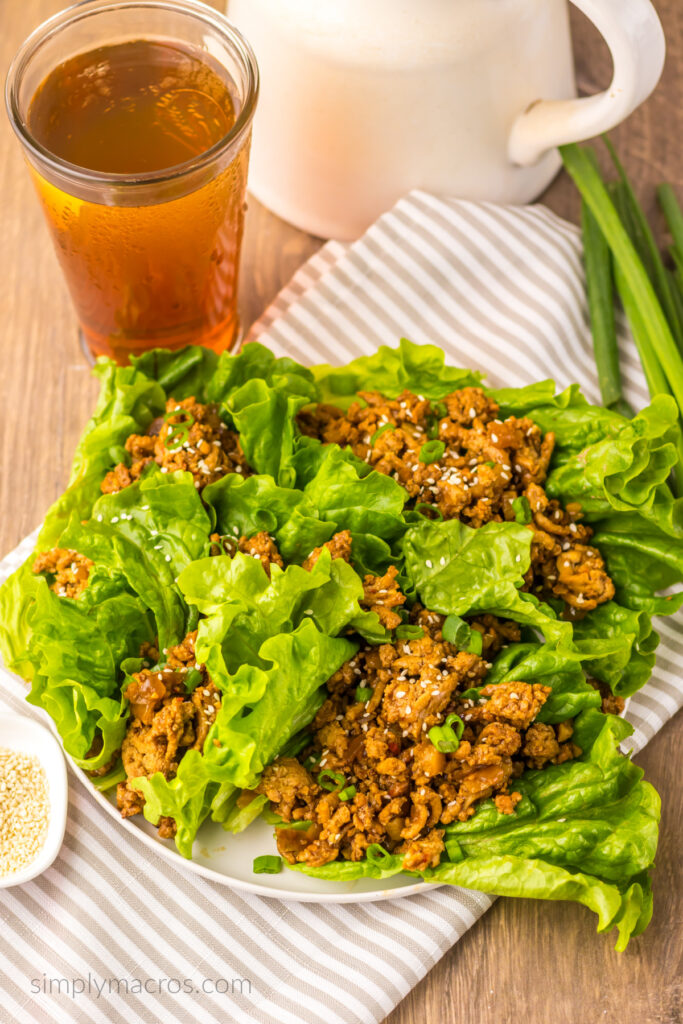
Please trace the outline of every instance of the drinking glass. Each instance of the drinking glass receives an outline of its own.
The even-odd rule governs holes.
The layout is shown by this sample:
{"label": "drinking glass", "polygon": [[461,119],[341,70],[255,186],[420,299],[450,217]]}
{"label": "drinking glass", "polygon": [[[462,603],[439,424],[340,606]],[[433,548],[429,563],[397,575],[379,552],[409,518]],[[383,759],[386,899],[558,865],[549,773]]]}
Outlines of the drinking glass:
{"label": "drinking glass", "polygon": [[[26,39],[11,65],[6,84],[7,110],[22,146],[77,313],[84,343],[94,356],[107,355],[124,364],[129,356],[159,346],[176,349],[188,343],[204,344],[219,352],[233,345],[238,335],[237,294],[239,259],[245,208],[245,195],[252,120],[258,96],[258,71],[253,52],[244,37],[217,11],[194,0],[85,0],[47,20]],[[31,102],[46,76],[71,58],[106,45],[143,40],[189,48],[226,82],[236,119],[225,135],[205,151],[171,167],[139,173],[113,173],[78,166],[47,150],[30,131],[28,114]]]}

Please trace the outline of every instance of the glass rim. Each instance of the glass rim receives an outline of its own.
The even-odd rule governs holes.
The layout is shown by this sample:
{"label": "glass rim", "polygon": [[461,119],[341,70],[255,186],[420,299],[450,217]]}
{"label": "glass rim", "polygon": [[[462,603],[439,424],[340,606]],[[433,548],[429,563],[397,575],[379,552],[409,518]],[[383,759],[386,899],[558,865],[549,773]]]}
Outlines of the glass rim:
{"label": "glass rim", "polygon": [[[32,155],[55,172],[80,182],[104,187],[133,188],[163,184],[185,177],[209,165],[246,132],[253,118],[259,91],[259,70],[251,45],[237,28],[217,10],[198,0],[80,0],[40,23],[24,41],[12,60],[7,73],[5,92],[6,109],[13,128],[21,142]],[[105,11],[136,9],[165,9],[175,13],[184,13],[208,24],[223,35],[237,54],[246,72],[247,84],[246,95],[237,119],[227,133],[207,150],[184,162],[164,169],[131,174],[106,172],[88,169],[57,156],[34,138],[24,117],[20,113],[18,92],[24,74],[32,58],[43,43],[77,22]]]}

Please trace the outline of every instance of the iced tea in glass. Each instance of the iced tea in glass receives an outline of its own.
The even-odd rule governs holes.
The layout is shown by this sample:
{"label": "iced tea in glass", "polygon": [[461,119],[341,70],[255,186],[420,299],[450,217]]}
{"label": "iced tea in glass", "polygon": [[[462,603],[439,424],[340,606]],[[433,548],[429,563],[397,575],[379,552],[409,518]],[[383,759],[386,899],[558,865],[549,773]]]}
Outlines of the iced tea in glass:
{"label": "iced tea in glass", "polygon": [[241,35],[216,11],[192,0],[87,0],[45,22],[24,44],[8,72],[7,108],[25,153],[75,305],[83,335],[91,352],[125,362],[129,356],[157,346],[178,348],[192,341],[221,351],[232,346],[238,334],[237,289],[251,125],[258,92],[258,74],[252,51]]}

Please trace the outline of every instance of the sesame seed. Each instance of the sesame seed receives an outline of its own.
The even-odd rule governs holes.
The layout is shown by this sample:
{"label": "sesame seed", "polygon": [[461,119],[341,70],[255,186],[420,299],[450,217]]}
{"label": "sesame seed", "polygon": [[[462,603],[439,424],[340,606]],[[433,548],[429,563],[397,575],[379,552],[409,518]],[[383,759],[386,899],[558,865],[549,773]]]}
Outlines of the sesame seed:
{"label": "sesame seed", "polygon": [[0,749],[0,790],[2,794],[0,805],[0,876],[8,875],[20,870],[35,860],[45,841],[49,817],[48,783],[44,769],[38,758],[15,750]]}
{"label": "sesame seed", "polygon": [[431,560],[427,559],[425,562],[426,567],[430,569],[433,567],[433,564]]}

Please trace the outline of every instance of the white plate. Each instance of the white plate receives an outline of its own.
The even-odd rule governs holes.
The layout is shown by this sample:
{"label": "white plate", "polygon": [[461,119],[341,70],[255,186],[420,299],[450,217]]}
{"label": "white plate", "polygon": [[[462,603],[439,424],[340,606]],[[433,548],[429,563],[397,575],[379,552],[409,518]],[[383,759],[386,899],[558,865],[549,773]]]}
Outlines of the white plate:
{"label": "white plate", "polygon": [[330,903],[367,902],[412,895],[429,887],[434,883],[416,882],[409,876],[401,874],[385,880],[364,879],[353,882],[333,882],[309,877],[286,867],[277,875],[254,875],[252,869],[253,858],[265,854],[277,853],[272,826],[258,820],[237,836],[226,832],[216,823],[206,822],[201,828],[195,841],[192,861],[188,860],[179,853],[172,840],[163,840],[158,837],[156,829],[139,815],[123,820],[115,804],[115,789],[104,793],[95,789],[87,774],[71,763],[71,768],[92,796],[115,821],[117,825],[178,868],[207,877],[218,883],[263,896],[305,902],[326,902]]}

